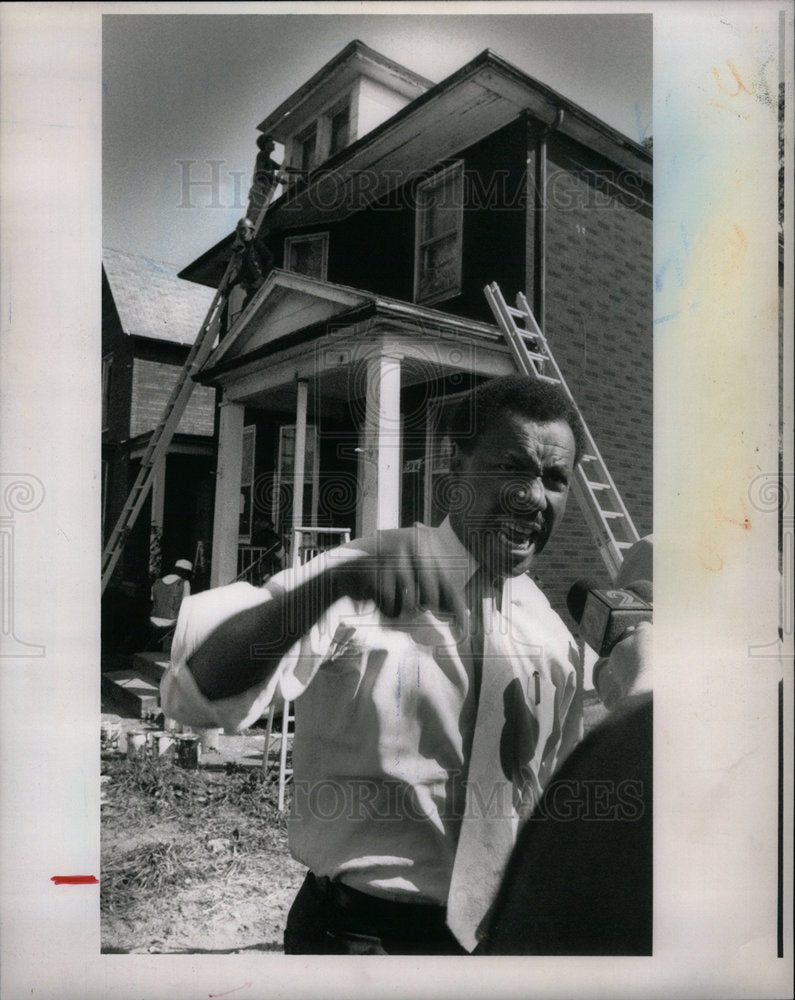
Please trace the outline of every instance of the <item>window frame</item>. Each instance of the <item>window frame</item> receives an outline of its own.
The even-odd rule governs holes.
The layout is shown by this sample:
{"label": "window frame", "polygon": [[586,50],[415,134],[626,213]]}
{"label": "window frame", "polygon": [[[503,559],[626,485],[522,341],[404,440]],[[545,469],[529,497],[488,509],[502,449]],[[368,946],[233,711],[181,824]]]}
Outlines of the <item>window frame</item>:
{"label": "window frame", "polygon": [[[324,112],[324,116],[328,119],[328,150],[327,157],[333,156],[351,144],[352,104],[351,96],[348,95]],[[338,148],[334,149],[334,120],[344,112],[346,112],[346,133],[345,140]]]}
{"label": "window frame", "polygon": [[303,274],[292,266],[291,256],[293,248],[303,242],[321,241],[321,272],[320,276],[310,275],[305,275],[306,277],[315,278],[322,281],[327,281],[329,244],[329,231],[321,231],[323,232],[284,237],[284,269],[297,274]]}
{"label": "window frame", "polygon": [[[449,299],[461,294],[463,289],[462,276],[463,250],[463,200],[464,160],[457,160],[417,185],[415,216],[414,296],[414,303],[428,305]],[[423,248],[447,238],[454,234],[457,239],[457,255],[455,283],[450,287],[426,296],[420,295],[421,279],[421,263]],[[459,195],[454,227],[448,231],[429,239],[422,239],[425,207],[422,203],[423,194],[428,190],[446,183],[450,177],[456,177],[459,185]]]}
{"label": "window frame", "polygon": [[[244,492],[248,491],[248,533],[240,532],[240,523],[238,529],[238,544],[250,544],[252,535],[254,490],[256,463],[256,445],[257,441],[256,424],[244,426],[242,437],[240,494],[241,502],[240,516],[243,516],[243,500]],[[246,469],[246,453],[250,448],[250,466]]]}
{"label": "window frame", "polygon": [[[320,162],[319,147],[319,121],[315,119],[293,138],[293,144],[292,166],[308,173],[316,169]],[[314,139],[313,162],[311,166],[307,166],[304,161],[306,146],[310,138]]]}

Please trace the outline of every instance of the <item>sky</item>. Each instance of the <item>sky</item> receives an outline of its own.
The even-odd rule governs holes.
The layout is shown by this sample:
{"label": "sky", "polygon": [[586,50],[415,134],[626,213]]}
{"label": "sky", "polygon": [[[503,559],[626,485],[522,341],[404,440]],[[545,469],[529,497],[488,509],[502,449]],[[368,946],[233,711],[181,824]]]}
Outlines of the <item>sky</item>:
{"label": "sky", "polygon": [[650,14],[361,15],[275,14],[108,14],[103,17],[103,245],[183,267],[235,228],[248,187],[256,153],[256,125],[354,38],[437,83],[487,48],[638,142],[652,133],[652,20]]}

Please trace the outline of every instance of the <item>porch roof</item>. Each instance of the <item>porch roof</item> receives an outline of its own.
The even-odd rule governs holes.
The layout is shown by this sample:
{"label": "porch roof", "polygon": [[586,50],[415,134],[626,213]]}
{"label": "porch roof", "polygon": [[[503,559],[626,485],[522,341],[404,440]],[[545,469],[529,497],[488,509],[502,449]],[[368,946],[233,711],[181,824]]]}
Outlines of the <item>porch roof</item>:
{"label": "porch roof", "polygon": [[393,329],[416,333],[431,332],[436,335],[469,335],[487,343],[501,342],[501,334],[496,326],[346,286],[336,284],[274,268],[244,312],[215,350],[197,377],[203,384],[217,384],[218,379],[237,369],[296,346],[318,340],[332,329],[342,331],[377,317],[391,322]]}

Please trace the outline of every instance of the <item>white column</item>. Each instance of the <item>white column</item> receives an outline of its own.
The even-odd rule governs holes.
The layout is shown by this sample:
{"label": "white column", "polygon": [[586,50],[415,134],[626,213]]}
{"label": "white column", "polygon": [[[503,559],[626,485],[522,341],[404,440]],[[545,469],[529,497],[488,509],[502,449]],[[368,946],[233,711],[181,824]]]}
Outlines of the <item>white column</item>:
{"label": "white column", "polygon": [[215,495],[211,574],[210,586],[215,587],[231,582],[237,574],[237,558],[240,506],[242,447],[244,420],[244,405],[225,401],[219,408],[219,432]]}
{"label": "white column", "polygon": [[367,370],[365,421],[361,440],[359,530],[363,536],[377,530],[399,527],[401,482],[400,467],[400,403],[401,363],[400,358],[381,355],[367,361]]}

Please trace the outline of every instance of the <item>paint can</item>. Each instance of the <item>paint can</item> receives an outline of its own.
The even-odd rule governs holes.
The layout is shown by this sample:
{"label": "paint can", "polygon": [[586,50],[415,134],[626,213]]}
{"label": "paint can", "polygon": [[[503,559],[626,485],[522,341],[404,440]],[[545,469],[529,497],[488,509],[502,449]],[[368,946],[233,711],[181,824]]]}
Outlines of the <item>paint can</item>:
{"label": "paint can", "polygon": [[201,758],[201,745],[199,737],[194,735],[184,734],[176,737],[176,763],[181,767],[187,769],[198,770]]}
{"label": "paint can", "polygon": [[153,759],[163,762],[173,758],[175,754],[175,736],[171,733],[163,731],[155,731],[151,733],[151,745]]}
{"label": "paint can", "polygon": [[122,727],[121,720],[118,716],[104,716],[101,720],[101,751],[118,750]]}
{"label": "paint can", "polygon": [[148,730],[134,730],[127,733],[127,758],[133,760],[141,760],[146,756],[147,752],[148,742],[147,738],[148,734]]}
{"label": "paint can", "polygon": [[207,728],[200,730],[201,747],[203,752],[211,751],[216,752],[220,752],[220,737],[223,731],[221,728]]}

